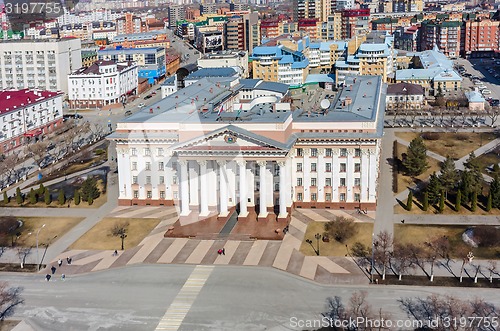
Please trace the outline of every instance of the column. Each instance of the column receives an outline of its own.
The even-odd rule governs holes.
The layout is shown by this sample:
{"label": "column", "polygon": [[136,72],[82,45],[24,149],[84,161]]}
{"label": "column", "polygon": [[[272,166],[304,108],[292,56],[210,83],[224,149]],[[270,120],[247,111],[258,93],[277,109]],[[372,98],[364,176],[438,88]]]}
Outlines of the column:
{"label": "column", "polygon": [[235,206],[236,204],[236,162],[232,161],[229,161],[226,165],[226,169],[228,192],[228,197],[229,205],[231,206]]}
{"label": "column", "polygon": [[208,187],[207,183],[208,179],[207,168],[207,161],[205,160],[201,160],[203,161],[198,161],[198,162],[200,169],[200,216],[208,216],[209,214],[208,201]]}
{"label": "column", "polygon": [[[131,186],[132,184],[131,164],[130,157],[129,153],[127,149],[122,148],[122,149],[117,150],[117,155],[118,169],[120,169],[118,173],[119,193],[119,199],[132,199],[133,197]],[[125,168],[125,172],[120,170]]]}
{"label": "column", "polygon": [[189,174],[189,187],[190,205],[193,206],[198,206],[199,204],[198,194],[199,190],[198,181],[199,173],[197,173],[196,165],[196,161],[189,161],[190,164],[188,172]]}
{"label": "column", "polygon": [[286,162],[286,182],[285,191],[289,193],[286,198],[286,203],[287,207],[291,207],[293,202],[295,193],[294,188],[294,186],[297,181],[296,176],[292,176],[297,173],[296,172],[292,170],[292,159],[287,157]]}
{"label": "column", "polygon": [[340,197],[339,193],[340,177],[340,167],[339,154],[339,150],[340,149],[337,148],[333,149],[332,166],[333,170],[332,189],[332,201],[335,202],[339,202]]}
{"label": "column", "polygon": [[258,161],[259,168],[260,188],[260,201],[259,199],[260,211],[258,217],[267,217],[268,212],[267,214],[266,193],[266,167],[267,161]]}
{"label": "column", "polygon": [[208,205],[214,207],[216,211],[217,209],[218,202],[217,189],[217,168],[216,161],[210,160],[212,161],[208,161],[208,165],[210,166],[210,169],[207,169],[208,184],[212,191],[212,192],[213,193],[208,195]]}
{"label": "column", "polygon": [[369,167],[369,157],[366,150],[362,150],[361,159],[361,184],[360,182],[361,197],[360,195],[361,202],[365,202],[368,201],[368,175],[370,170]]}
{"label": "column", "polygon": [[250,206],[256,207],[255,206],[255,177],[254,173],[255,165],[253,161],[249,161],[249,169],[246,169],[247,181],[247,192],[246,196],[251,199],[250,200]]}
{"label": "column", "polygon": [[189,203],[189,191],[188,168],[188,161],[184,160],[179,160],[178,162],[180,166],[180,182],[181,188],[180,186],[181,192],[181,211],[180,216],[187,216],[190,214]]}
{"label": "column", "polygon": [[371,149],[369,155],[369,175],[368,186],[369,184],[368,191],[368,201],[371,202],[375,202],[377,197],[376,192],[377,183],[378,171],[377,152],[379,151],[374,149]]}
{"label": "column", "polygon": [[310,198],[311,192],[310,193],[311,179],[311,173],[310,175],[311,169],[309,155],[309,149],[305,148],[303,150],[303,193],[303,202],[310,202]]}
{"label": "column", "polygon": [[244,217],[248,216],[247,205],[247,185],[246,166],[246,162],[245,160],[241,160],[237,162],[237,163],[239,167],[239,192],[240,206],[240,210],[239,217]]}
{"label": "column", "polygon": [[220,197],[220,206],[219,215],[220,217],[224,217],[228,215],[228,194],[226,172],[226,161],[224,160],[218,160],[217,162],[219,165],[219,179],[220,187],[219,191]]}
{"label": "column", "polygon": [[286,218],[287,216],[287,209],[286,198],[288,194],[288,192],[286,189],[286,165],[285,161],[278,161],[279,169],[279,190],[280,188],[279,197],[279,213],[278,218]]}
{"label": "column", "polygon": [[318,177],[317,182],[317,189],[318,187],[317,194],[317,201],[320,202],[325,202],[325,190],[324,192],[325,184],[325,173],[326,171],[325,160],[323,156],[324,152],[324,148],[319,148],[318,151],[317,164],[317,168],[318,172],[317,173]]}
{"label": "column", "polygon": [[354,162],[353,155],[354,151],[352,149],[348,149],[347,160],[346,179],[347,193],[346,198],[346,202],[353,202],[354,200],[354,194],[353,190],[354,184]]}
{"label": "column", "polygon": [[267,201],[266,207],[274,207],[275,203],[274,194],[274,161],[270,161],[270,163],[268,167],[266,164],[266,184],[267,186],[265,192],[266,190],[266,203]]}

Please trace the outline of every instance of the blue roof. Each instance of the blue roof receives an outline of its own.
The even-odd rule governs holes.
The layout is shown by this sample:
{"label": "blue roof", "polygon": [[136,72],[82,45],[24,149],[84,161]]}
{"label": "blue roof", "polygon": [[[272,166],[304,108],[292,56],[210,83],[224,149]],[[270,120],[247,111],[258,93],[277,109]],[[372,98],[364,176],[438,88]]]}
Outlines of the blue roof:
{"label": "blue roof", "polygon": [[306,60],[298,62],[294,62],[291,67],[293,69],[302,69],[307,68],[307,67],[309,64],[309,60],[306,59]]}
{"label": "blue roof", "polygon": [[477,91],[468,91],[470,92],[465,92],[465,94],[469,102],[477,102],[481,103],[486,101],[485,100],[483,96]]}
{"label": "blue roof", "polygon": [[261,90],[265,90],[286,94],[290,87],[286,84],[274,82],[264,81],[260,82],[262,83],[256,85],[254,89]]}
{"label": "blue roof", "polygon": [[253,47],[253,51],[252,56],[259,56],[272,55],[277,56],[281,55],[281,48],[278,46],[258,46],[254,48]]}
{"label": "blue roof", "polygon": [[164,81],[161,85],[167,86],[172,85],[174,85],[175,81],[175,75],[170,77],[169,77],[166,79]]}
{"label": "blue roof", "polygon": [[231,77],[236,75],[237,74],[236,70],[230,67],[223,67],[219,68],[203,68],[191,73],[185,78],[186,80],[199,79],[206,77]]}
{"label": "blue roof", "polygon": [[290,64],[294,63],[294,60],[292,55],[285,55],[279,60],[279,64]]}
{"label": "blue roof", "polygon": [[309,74],[306,79],[305,84],[320,83],[334,83],[335,79],[333,78],[335,77],[334,75],[322,74]]}
{"label": "blue roof", "polygon": [[320,49],[321,45],[321,43],[311,43],[309,47],[309,48],[314,49]]}
{"label": "blue roof", "polygon": [[262,80],[258,79],[240,79],[240,83],[243,87],[241,88],[246,89],[252,89]]}

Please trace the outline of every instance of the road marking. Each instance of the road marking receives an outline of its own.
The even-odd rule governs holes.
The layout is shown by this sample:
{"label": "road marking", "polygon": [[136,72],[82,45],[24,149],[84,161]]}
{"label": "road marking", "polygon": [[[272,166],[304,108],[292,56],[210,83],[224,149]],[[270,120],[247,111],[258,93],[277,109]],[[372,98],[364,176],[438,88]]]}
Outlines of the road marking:
{"label": "road marking", "polygon": [[160,330],[174,331],[178,330],[200,291],[209,277],[215,266],[198,265],[195,268],[185,283],[159,323],[155,330],[159,331]]}

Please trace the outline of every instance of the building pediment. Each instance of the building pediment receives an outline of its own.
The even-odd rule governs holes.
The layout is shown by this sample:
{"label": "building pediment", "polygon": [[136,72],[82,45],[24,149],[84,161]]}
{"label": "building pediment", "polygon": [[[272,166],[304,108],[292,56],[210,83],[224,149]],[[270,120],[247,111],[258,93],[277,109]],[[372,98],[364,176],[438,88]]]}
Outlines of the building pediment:
{"label": "building pediment", "polygon": [[282,143],[253,133],[235,126],[230,125],[185,142],[180,143],[172,147],[173,152],[179,155],[205,155],[209,156],[226,155],[248,155],[259,154],[272,156],[275,155],[286,155],[290,148]]}

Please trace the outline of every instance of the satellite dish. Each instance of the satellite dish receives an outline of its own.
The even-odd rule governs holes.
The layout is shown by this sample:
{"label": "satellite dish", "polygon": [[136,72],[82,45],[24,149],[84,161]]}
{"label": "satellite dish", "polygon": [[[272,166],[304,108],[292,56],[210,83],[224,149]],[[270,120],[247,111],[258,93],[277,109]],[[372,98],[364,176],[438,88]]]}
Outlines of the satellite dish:
{"label": "satellite dish", "polygon": [[329,108],[331,104],[329,100],[327,99],[323,99],[320,104],[320,107],[325,110]]}

